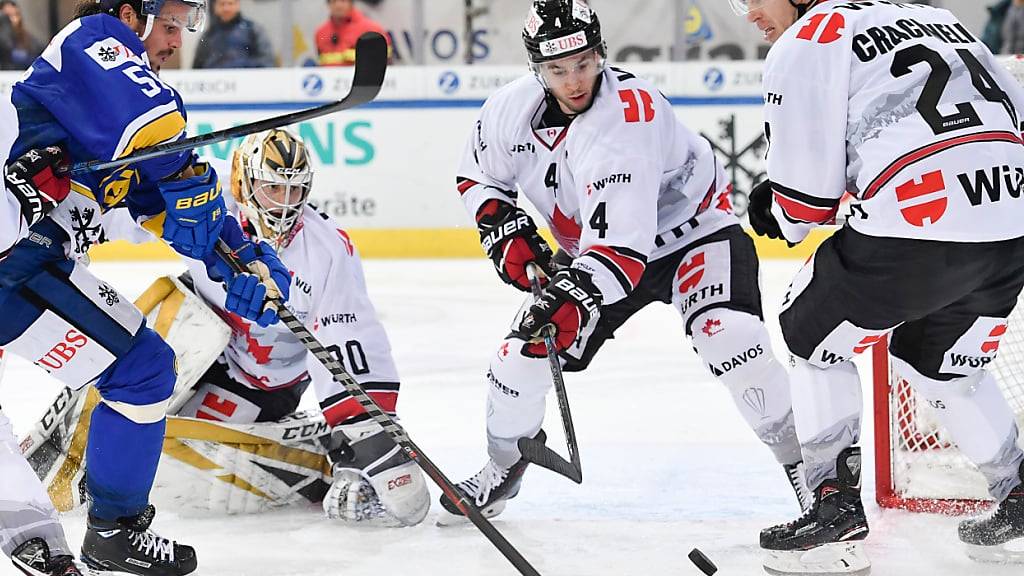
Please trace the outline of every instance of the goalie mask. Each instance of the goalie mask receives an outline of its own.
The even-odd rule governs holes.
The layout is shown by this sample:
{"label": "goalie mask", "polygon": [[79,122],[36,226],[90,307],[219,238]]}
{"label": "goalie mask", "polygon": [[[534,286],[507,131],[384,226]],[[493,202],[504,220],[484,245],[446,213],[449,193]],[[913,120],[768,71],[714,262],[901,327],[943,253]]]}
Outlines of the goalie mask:
{"label": "goalie mask", "polygon": [[231,178],[232,192],[245,218],[252,224],[259,239],[266,241],[279,250],[287,246],[296,231],[311,188],[313,174],[306,147],[298,136],[287,130],[276,129],[248,136],[234,153]]}

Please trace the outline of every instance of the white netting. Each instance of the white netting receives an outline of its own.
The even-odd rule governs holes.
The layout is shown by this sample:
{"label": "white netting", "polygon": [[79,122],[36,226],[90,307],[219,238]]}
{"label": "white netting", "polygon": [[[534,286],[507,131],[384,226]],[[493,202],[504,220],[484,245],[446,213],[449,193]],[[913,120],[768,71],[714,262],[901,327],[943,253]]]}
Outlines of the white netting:
{"label": "white netting", "polygon": [[[986,482],[978,470],[957,449],[941,426],[927,402],[919,401],[908,384],[889,367],[888,381],[891,385],[889,397],[889,452],[891,456],[891,487],[878,486],[880,493],[890,490],[897,499],[926,501],[923,508],[930,508],[928,501],[935,501],[937,509],[942,509],[941,500],[988,500]],[[1006,398],[1017,418],[1019,427],[1024,431],[1024,305],[1019,304],[1009,318],[1009,329],[1002,338],[996,361],[988,368],[994,373]],[[1024,56],[1000,57],[1001,64],[1012,73],[1019,82],[1024,83]]]}

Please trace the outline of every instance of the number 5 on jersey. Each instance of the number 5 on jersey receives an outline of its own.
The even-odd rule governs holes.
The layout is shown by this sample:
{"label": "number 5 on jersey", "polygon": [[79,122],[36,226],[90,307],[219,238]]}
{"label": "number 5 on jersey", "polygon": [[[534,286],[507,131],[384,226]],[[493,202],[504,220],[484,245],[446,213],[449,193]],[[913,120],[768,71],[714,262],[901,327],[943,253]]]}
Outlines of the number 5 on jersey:
{"label": "number 5 on jersey", "polygon": [[619,96],[624,105],[624,110],[625,120],[627,123],[648,122],[654,121],[655,113],[652,96],[646,91],[639,89],[624,89],[618,91]]}

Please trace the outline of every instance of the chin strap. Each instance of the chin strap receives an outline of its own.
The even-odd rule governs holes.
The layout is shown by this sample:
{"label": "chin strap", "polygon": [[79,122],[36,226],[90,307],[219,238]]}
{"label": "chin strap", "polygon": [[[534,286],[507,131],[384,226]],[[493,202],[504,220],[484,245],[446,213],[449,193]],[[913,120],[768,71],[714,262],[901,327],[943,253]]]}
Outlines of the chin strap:
{"label": "chin strap", "polygon": [[144,32],[140,37],[140,41],[145,41],[148,37],[152,31],[154,25],[155,17],[149,14],[146,18],[146,26]]}

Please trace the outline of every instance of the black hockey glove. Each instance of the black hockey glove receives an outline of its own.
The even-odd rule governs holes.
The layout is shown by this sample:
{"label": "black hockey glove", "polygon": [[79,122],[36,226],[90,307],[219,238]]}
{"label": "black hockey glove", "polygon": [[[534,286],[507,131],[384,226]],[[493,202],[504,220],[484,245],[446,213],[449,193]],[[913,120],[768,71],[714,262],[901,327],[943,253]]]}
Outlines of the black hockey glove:
{"label": "black hockey glove", "polygon": [[546,288],[513,329],[513,334],[529,342],[523,351],[524,355],[535,357],[545,357],[547,352],[542,338],[550,325],[554,327],[554,347],[560,352],[570,347],[579,335],[580,331],[598,316],[603,299],[599,291],[593,283],[589,274],[577,269],[565,269],[554,275]]}
{"label": "black hockey glove", "polygon": [[[545,240],[540,236],[532,219],[525,211],[510,204],[491,199],[481,207],[476,217],[482,245],[502,280],[522,291],[528,292],[532,289],[525,269],[529,263],[536,263],[549,277],[552,250]],[[546,284],[546,278],[541,278],[542,285]]]}
{"label": "black hockey glove", "polygon": [[35,224],[66,198],[70,191],[69,160],[61,148],[54,146],[41,149],[30,150],[5,168],[5,184],[7,189],[19,202],[22,214],[29,227]]}
{"label": "black hockey glove", "polygon": [[753,188],[749,196],[748,216],[751,226],[756,234],[773,239],[785,240],[790,247],[796,245],[786,240],[782,232],[780,225],[771,211],[773,195],[770,180],[764,180]]}

